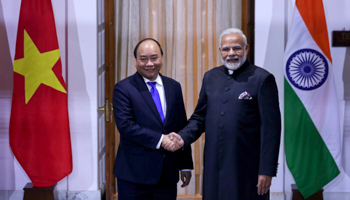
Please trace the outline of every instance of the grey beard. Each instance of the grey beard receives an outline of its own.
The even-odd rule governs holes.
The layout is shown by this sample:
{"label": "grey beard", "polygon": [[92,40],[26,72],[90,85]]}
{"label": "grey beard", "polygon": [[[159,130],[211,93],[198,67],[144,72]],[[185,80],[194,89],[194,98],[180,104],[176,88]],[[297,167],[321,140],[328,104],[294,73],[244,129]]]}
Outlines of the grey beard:
{"label": "grey beard", "polygon": [[237,63],[227,63],[228,56],[225,60],[222,58],[221,57],[222,62],[227,69],[235,71],[233,70],[236,70],[241,67],[246,60],[246,55],[245,52],[242,58],[239,57],[239,62]]}

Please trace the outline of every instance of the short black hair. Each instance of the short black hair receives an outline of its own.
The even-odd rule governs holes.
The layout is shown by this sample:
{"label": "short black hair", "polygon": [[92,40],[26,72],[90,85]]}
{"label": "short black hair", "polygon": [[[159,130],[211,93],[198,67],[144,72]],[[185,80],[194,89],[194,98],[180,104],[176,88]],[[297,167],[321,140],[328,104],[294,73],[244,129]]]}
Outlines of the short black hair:
{"label": "short black hair", "polygon": [[134,51],[134,56],[136,60],[137,56],[137,54],[136,56],[138,48],[141,43],[147,40],[151,40],[155,42],[156,42],[159,47],[161,54],[162,57],[163,55],[163,53],[160,43],[156,40],[152,38],[146,38],[142,40],[135,46]]}

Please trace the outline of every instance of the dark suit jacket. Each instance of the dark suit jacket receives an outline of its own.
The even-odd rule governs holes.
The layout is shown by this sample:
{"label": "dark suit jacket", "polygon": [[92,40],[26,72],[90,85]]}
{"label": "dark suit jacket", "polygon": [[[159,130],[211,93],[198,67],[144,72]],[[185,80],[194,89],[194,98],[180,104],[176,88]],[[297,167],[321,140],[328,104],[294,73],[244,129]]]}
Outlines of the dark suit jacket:
{"label": "dark suit jacket", "polygon": [[153,185],[159,181],[163,167],[166,167],[166,176],[169,183],[177,183],[179,179],[179,169],[193,169],[193,165],[191,153],[191,149],[184,151],[171,152],[167,151],[162,148],[156,150],[156,146],[160,140],[162,134],[167,134],[171,132],[177,132],[183,128],[187,123],[187,119],[181,89],[181,85],[173,79],[160,75],[162,79],[163,83],[167,107],[165,119],[163,124],[151,95],[141,75],[137,71],[135,74],[119,82],[115,86],[113,96],[113,110],[117,127],[120,133],[120,142],[116,158],[114,169],[114,175],[118,178],[135,183]]}
{"label": "dark suit jacket", "polygon": [[[217,67],[207,72],[204,76],[203,83],[195,111],[191,117],[187,126],[179,133],[183,138],[186,146],[193,142],[205,131],[204,163],[203,182],[203,199],[216,200],[267,199],[268,195],[258,196],[256,187],[258,179],[258,175],[267,175],[276,176],[281,130],[281,120],[279,107],[277,87],[275,81],[274,76],[265,70],[246,61],[246,62],[230,76],[228,70],[223,66]],[[251,98],[240,98],[244,94],[249,94]]]}

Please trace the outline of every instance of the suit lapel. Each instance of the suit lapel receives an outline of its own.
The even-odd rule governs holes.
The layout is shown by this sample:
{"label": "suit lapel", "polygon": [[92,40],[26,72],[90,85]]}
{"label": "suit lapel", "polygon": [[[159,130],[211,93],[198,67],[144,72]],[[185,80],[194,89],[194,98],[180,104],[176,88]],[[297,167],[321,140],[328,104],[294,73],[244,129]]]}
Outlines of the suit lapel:
{"label": "suit lapel", "polygon": [[174,91],[173,91],[169,82],[168,83],[168,79],[163,78],[162,74],[161,76],[163,83],[165,97],[166,103],[166,115],[164,120],[164,124],[166,124],[169,118],[172,107],[174,99],[173,94]]}
{"label": "suit lapel", "polygon": [[150,92],[147,87],[145,82],[141,75],[137,72],[134,74],[135,80],[136,85],[135,86],[138,90],[142,96],[152,112],[156,117],[161,124],[163,124],[162,120],[161,119],[155,104]]}

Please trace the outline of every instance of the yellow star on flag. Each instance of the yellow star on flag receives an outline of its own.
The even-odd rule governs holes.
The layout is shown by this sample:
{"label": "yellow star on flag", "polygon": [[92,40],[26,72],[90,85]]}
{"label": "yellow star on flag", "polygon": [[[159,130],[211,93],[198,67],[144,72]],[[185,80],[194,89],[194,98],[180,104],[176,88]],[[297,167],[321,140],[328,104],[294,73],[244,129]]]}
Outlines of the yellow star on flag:
{"label": "yellow star on flag", "polygon": [[64,93],[67,93],[65,89],[60,82],[57,77],[52,70],[53,67],[56,63],[60,57],[59,49],[53,50],[48,52],[40,53],[36,46],[26,31],[24,31],[24,57],[20,59],[14,60],[14,71],[24,76],[25,78],[25,99],[26,105],[34,94],[40,85],[40,84],[44,84],[55,89]]}

